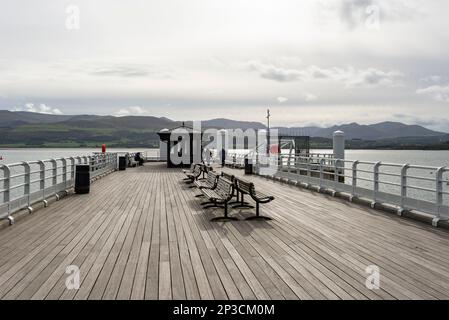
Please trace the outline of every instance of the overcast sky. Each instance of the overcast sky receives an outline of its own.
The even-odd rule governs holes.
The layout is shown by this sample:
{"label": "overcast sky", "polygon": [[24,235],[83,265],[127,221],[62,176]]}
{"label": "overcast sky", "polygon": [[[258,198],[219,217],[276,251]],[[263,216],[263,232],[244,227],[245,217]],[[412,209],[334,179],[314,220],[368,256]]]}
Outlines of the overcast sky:
{"label": "overcast sky", "polygon": [[273,125],[326,125],[352,122],[371,123],[382,121],[396,121],[421,124],[431,128],[449,131],[449,0],[325,0],[321,1],[273,0],[244,1],[240,0],[168,0],[160,1],[138,0],[98,0],[92,1],[17,0],[2,2],[0,12],[0,109],[72,114],[153,115],[180,120],[195,120],[224,117],[240,120],[265,121],[266,108],[270,105]]}

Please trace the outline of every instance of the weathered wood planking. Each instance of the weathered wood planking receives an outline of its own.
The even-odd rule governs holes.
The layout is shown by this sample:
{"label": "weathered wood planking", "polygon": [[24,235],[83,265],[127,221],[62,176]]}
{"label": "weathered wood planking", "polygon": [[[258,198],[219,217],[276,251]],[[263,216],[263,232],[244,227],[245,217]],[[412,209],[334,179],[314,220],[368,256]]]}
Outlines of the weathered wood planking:
{"label": "weathered wood planking", "polygon": [[[260,191],[277,197],[274,201],[260,207],[263,213],[275,219],[271,221],[241,221],[222,223],[210,222],[211,218],[219,214],[219,209],[203,209],[200,204],[202,198],[195,198],[196,190],[187,188],[180,170],[165,168],[163,164],[151,163],[141,167],[117,172],[95,182],[89,195],[74,195],[53,204],[20,221],[15,225],[0,231],[0,298],[5,299],[420,299],[449,299],[449,233],[420,223],[404,219],[324,195],[255,176],[245,176],[246,179],[254,181]],[[365,287],[366,269],[370,264],[380,268],[380,290],[370,290]],[[66,289],[66,268],[69,264],[80,267],[80,290]],[[234,210],[230,212],[242,219],[254,214],[254,209]],[[241,176],[243,171],[224,169]]]}

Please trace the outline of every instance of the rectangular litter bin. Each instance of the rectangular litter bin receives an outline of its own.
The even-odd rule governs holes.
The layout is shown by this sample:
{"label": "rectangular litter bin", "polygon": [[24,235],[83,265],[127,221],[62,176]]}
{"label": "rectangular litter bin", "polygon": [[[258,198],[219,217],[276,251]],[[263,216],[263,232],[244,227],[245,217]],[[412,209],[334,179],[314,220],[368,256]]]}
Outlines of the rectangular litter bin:
{"label": "rectangular litter bin", "polygon": [[81,164],[83,165],[76,165],[75,182],[75,192],[78,194],[85,194],[90,192],[90,165],[86,164]]}
{"label": "rectangular litter bin", "polygon": [[245,158],[244,161],[244,169],[245,167],[244,172],[246,174],[252,174],[253,172],[253,165],[248,158]]}
{"label": "rectangular litter bin", "polygon": [[127,164],[127,157],[125,156],[120,156],[119,159],[119,170],[126,170]]}

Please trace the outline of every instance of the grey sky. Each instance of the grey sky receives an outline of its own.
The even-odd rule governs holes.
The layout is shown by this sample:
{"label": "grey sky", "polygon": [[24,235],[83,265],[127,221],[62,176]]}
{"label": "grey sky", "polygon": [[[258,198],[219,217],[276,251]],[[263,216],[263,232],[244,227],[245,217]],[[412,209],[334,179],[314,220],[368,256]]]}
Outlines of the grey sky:
{"label": "grey sky", "polygon": [[[321,1],[269,0],[253,1],[177,0],[155,1],[141,0],[51,1],[16,0],[2,3],[0,15],[0,108],[71,114],[88,113],[121,115],[142,114],[194,120],[223,117],[241,120],[264,121],[266,106],[272,108],[272,122],[276,125],[324,125],[348,122],[372,123],[387,120],[422,124],[435,129],[449,130],[449,29],[446,22],[449,2],[445,0],[325,0]],[[76,28],[76,10],[79,9],[79,29]]]}

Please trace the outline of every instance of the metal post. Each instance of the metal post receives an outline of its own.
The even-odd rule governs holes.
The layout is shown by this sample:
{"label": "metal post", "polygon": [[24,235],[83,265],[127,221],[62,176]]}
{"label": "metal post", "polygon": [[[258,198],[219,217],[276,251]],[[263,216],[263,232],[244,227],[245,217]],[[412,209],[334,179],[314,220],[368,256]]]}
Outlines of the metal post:
{"label": "metal post", "polygon": [[376,162],[373,167],[373,202],[371,203],[371,207],[374,208],[377,201],[377,194],[379,190],[379,168],[381,164],[381,162]]}
{"label": "metal post", "polygon": [[438,220],[433,223],[435,227],[436,226],[440,217],[440,213],[442,205],[443,205],[443,175],[444,167],[439,167],[436,172],[435,174],[436,192],[437,215]]}
{"label": "metal post", "polygon": [[32,209],[30,206],[30,192],[31,174],[31,170],[30,166],[28,162],[22,162],[22,164],[24,168],[24,194],[27,198],[27,208],[29,211],[29,213],[32,213],[33,210]]}
{"label": "metal post", "polygon": [[72,185],[75,178],[75,167],[76,161],[74,157],[71,157],[69,158],[71,162],[70,175],[70,179]]}
{"label": "metal post", "polygon": [[56,196],[56,197],[59,201],[59,196],[58,198],[56,190],[57,178],[57,161],[55,159],[51,159],[50,161],[52,164],[52,180],[53,192]]}
{"label": "metal post", "polygon": [[339,164],[339,160],[335,160],[334,163],[334,180],[335,182],[339,182],[339,169],[340,165]]}
{"label": "metal post", "polygon": [[324,158],[320,158],[319,161],[319,191],[320,192],[321,190],[324,177],[323,176],[323,166],[325,163],[324,164],[325,159]]}
{"label": "metal post", "polygon": [[410,164],[404,164],[401,168],[400,184],[401,194],[401,200],[400,207],[398,210],[398,215],[402,215],[405,205],[405,199],[407,196],[407,172],[409,165]]}
{"label": "metal post", "polygon": [[310,183],[311,172],[310,169],[310,162],[311,158],[309,158],[311,157],[307,158],[306,165],[307,183],[307,187],[309,187]]}
{"label": "metal post", "polygon": [[64,184],[64,188],[66,191],[67,187],[67,160],[64,158],[61,159],[62,165],[62,181]]}
{"label": "metal post", "polygon": [[10,225],[14,224],[14,219],[11,215],[10,203],[10,178],[11,174],[10,169],[7,165],[3,165],[4,179],[3,187],[4,191],[4,203],[7,203],[8,207],[8,215],[7,219],[8,219]]}
{"label": "metal post", "polygon": [[270,115],[270,111],[271,110],[267,109],[267,155],[270,156]]}
{"label": "metal post", "polygon": [[45,198],[45,163],[42,161],[38,161],[39,167],[39,189],[42,193],[42,200],[45,206],[49,205],[48,204]]}
{"label": "metal post", "polygon": [[357,193],[357,168],[359,161],[357,160],[352,163],[352,193],[350,199],[350,201],[353,201],[353,198],[356,197]]}

